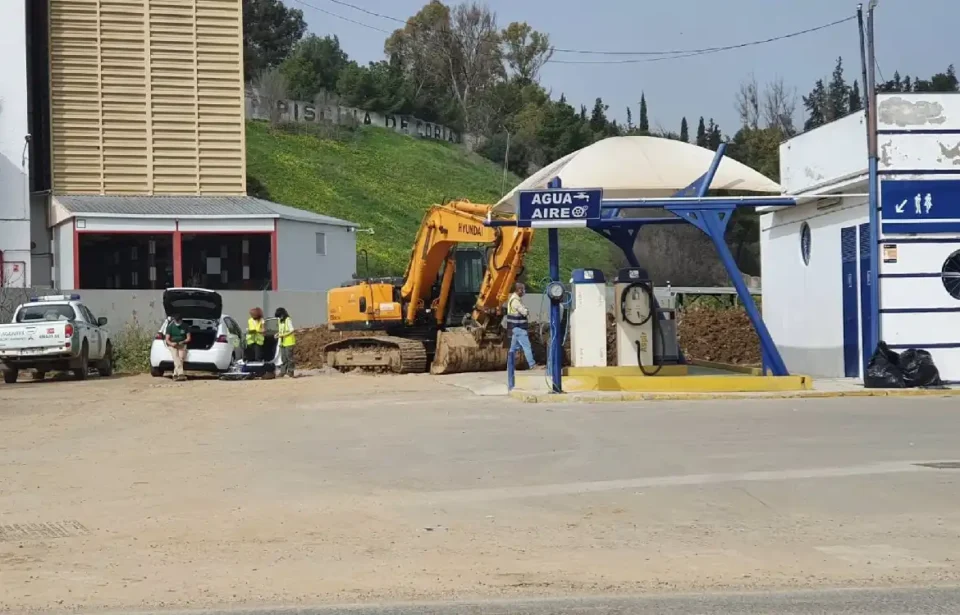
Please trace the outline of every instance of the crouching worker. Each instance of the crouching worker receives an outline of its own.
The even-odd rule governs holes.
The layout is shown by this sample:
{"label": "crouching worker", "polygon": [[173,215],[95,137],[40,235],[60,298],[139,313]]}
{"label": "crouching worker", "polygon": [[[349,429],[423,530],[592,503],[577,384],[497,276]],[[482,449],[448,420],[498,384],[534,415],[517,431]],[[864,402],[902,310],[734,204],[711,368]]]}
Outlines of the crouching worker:
{"label": "crouching worker", "polygon": [[265,340],[265,328],[264,315],[261,308],[257,307],[250,309],[246,337],[246,344],[247,348],[246,355],[249,361],[257,362],[263,360],[263,347]]}
{"label": "crouching worker", "polygon": [[521,299],[525,292],[525,285],[518,281],[515,285],[515,292],[510,295],[507,304],[507,315],[506,319],[508,331],[511,335],[510,353],[514,354],[518,349],[522,349],[525,358],[529,369],[535,369],[536,366],[528,333],[528,308],[523,304]]}
{"label": "crouching worker", "polygon": [[182,323],[182,317],[178,314],[173,314],[165,330],[165,341],[170,351],[174,365],[173,376],[173,381],[182,381],[186,380],[184,372],[184,364],[187,354],[188,344],[191,340],[191,334]]}
{"label": "crouching worker", "polygon": [[295,376],[294,371],[295,366],[294,357],[294,350],[296,342],[292,321],[288,313],[284,308],[280,307],[275,312],[275,316],[278,320],[278,335],[280,347],[281,363],[279,374],[280,378],[286,375],[292,378]]}

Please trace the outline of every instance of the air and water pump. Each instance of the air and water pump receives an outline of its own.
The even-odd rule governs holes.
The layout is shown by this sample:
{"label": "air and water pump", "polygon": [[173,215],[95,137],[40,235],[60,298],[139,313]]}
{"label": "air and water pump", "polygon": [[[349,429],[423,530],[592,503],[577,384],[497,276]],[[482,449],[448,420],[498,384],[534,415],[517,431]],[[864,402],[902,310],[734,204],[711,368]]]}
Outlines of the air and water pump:
{"label": "air and water pump", "polygon": [[617,359],[617,366],[636,366],[646,375],[656,375],[662,369],[662,361],[655,361],[659,350],[665,346],[665,338],[657,308],[653,282],[643,268],[626,268],[619,271],[614,283]]}

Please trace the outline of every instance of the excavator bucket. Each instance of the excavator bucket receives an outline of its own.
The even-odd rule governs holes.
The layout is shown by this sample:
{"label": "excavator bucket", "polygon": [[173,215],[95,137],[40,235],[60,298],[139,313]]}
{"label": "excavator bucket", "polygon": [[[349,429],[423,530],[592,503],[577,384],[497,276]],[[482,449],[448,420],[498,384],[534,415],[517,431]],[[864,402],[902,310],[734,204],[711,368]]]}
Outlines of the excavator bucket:
{"label": "excavator bucket", "polygon": [[480,335],[464,327],[446,329],[438,333],[435,356],[430,369],[431,374],[446,374],[470,372],[497,371],[506,369],[508,350],[500,336],[492,334]]}

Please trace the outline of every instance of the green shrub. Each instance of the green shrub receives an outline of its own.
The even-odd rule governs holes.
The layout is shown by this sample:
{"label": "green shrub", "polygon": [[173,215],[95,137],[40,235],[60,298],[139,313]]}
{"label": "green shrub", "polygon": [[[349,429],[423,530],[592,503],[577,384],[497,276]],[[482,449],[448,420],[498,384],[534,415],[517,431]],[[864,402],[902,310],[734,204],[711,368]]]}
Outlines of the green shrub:
{"label": "green shrub", "polygon": [[154,337],[153,333],[141,327],[138,322],[135,320],[126,324],[113,338],[113,347],[115,370],[119,373],[141,373],[148,372],[150,368],[150,348]]}

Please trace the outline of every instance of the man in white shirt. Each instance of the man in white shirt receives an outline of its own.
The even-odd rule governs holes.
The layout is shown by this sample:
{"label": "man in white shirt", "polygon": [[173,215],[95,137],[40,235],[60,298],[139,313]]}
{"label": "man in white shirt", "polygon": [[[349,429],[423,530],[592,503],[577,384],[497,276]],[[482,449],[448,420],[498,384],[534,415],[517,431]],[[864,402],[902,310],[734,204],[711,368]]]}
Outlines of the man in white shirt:
{"label": "man in white shirt", "polygon": [[515,285],[515,290],[507,300],[507,329],[511,336],[510,354],[514,354],[518,349],[522,349],[529,368],[532,369],[536,367],[528,333],[528,319],[529,311],[523,303],[521,299],[525,292],[525,285],[518,281]]}

